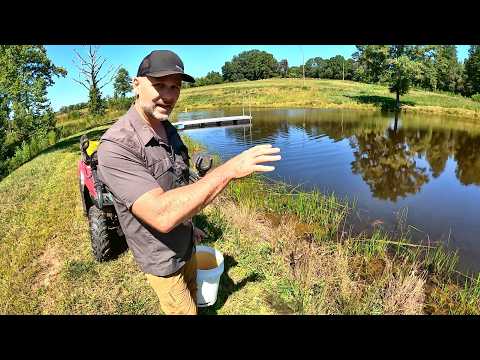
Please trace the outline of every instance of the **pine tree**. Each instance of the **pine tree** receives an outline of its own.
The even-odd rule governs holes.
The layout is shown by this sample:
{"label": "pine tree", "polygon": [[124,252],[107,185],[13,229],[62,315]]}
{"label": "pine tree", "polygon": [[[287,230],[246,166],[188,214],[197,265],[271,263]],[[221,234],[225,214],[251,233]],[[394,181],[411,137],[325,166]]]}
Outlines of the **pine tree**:
{"label": "pine tree", "polygon": [[469,50],[469,55],[465,63],[465,90],[467,97],[475,94],[480,94],[480,45],[472,45]]}

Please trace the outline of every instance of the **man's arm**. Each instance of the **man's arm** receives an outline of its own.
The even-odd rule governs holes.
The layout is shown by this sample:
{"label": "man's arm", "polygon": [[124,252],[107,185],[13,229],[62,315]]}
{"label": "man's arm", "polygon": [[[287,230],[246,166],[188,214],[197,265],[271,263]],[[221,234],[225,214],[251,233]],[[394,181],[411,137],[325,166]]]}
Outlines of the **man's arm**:
{"label": "man's arm", "polygon": [[253,147],[243,152],[210,172],[194,184],[189,185],[167,191],[157,188],[147,192],[141,196],[133,203],[132,210],[133,214],[160,232],[167,233],[184,221],[192,217],[199,212],[215,198],[228,184],[231,180],[243,177],[255,172],[266,172],[274,170],[273,166],[258,165],[262,163],[276,161],[281,159],[280,155],[271,155],[279,153],[279,149],[268,144]]}

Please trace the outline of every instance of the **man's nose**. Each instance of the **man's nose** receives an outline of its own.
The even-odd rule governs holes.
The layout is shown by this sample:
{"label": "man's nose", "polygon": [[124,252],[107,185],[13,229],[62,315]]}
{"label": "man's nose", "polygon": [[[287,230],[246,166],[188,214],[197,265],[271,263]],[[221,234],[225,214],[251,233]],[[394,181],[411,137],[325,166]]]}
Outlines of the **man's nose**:
{"label": "man's nose", "polygon": [[172,90],[164,90],[159,94],[161,98],[164,102],[171,103],[175,100],[175,96],[176,96],[175,92]]}

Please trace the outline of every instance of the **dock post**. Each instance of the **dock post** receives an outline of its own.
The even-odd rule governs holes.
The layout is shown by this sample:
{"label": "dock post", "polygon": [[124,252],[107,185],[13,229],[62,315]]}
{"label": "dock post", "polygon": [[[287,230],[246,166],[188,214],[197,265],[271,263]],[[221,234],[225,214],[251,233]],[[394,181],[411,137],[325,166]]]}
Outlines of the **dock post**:
{"label": "dock post", "polygon": [[249,97],[249,114],[251,118],[251,97]]}

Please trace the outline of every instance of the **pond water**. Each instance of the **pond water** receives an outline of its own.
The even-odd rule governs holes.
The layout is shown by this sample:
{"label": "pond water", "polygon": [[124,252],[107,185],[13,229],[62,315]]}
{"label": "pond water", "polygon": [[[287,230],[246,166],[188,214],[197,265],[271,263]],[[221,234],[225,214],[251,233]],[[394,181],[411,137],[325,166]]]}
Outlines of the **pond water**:
{"label": "pond water", "polygon": [[[334,193],[338,196],[357,203],[349,219],[353,231],[370,231],[379,224],[385,229],[391,231],[408,231],[414,241],[435,243],[442,242],[448,247],[458,251],[461,271],[480,272],[480,126],[471,120],[433,115],[412,115],[401,114],[395,119],[395,114],[342,110],[308,109],[252,109],[252,126],[196,129],[186,130],[186,134],[205,145],[210,152],[217,153],[225,160],[256,144],[268,143],[281,148],[282,160],[275,164],[276,170],[267,176],[301,187],[305,190],[317,189],[325,193]],[[235,109],[178,113],[175,120],[183,120],[243,114],[241,109]]]}

